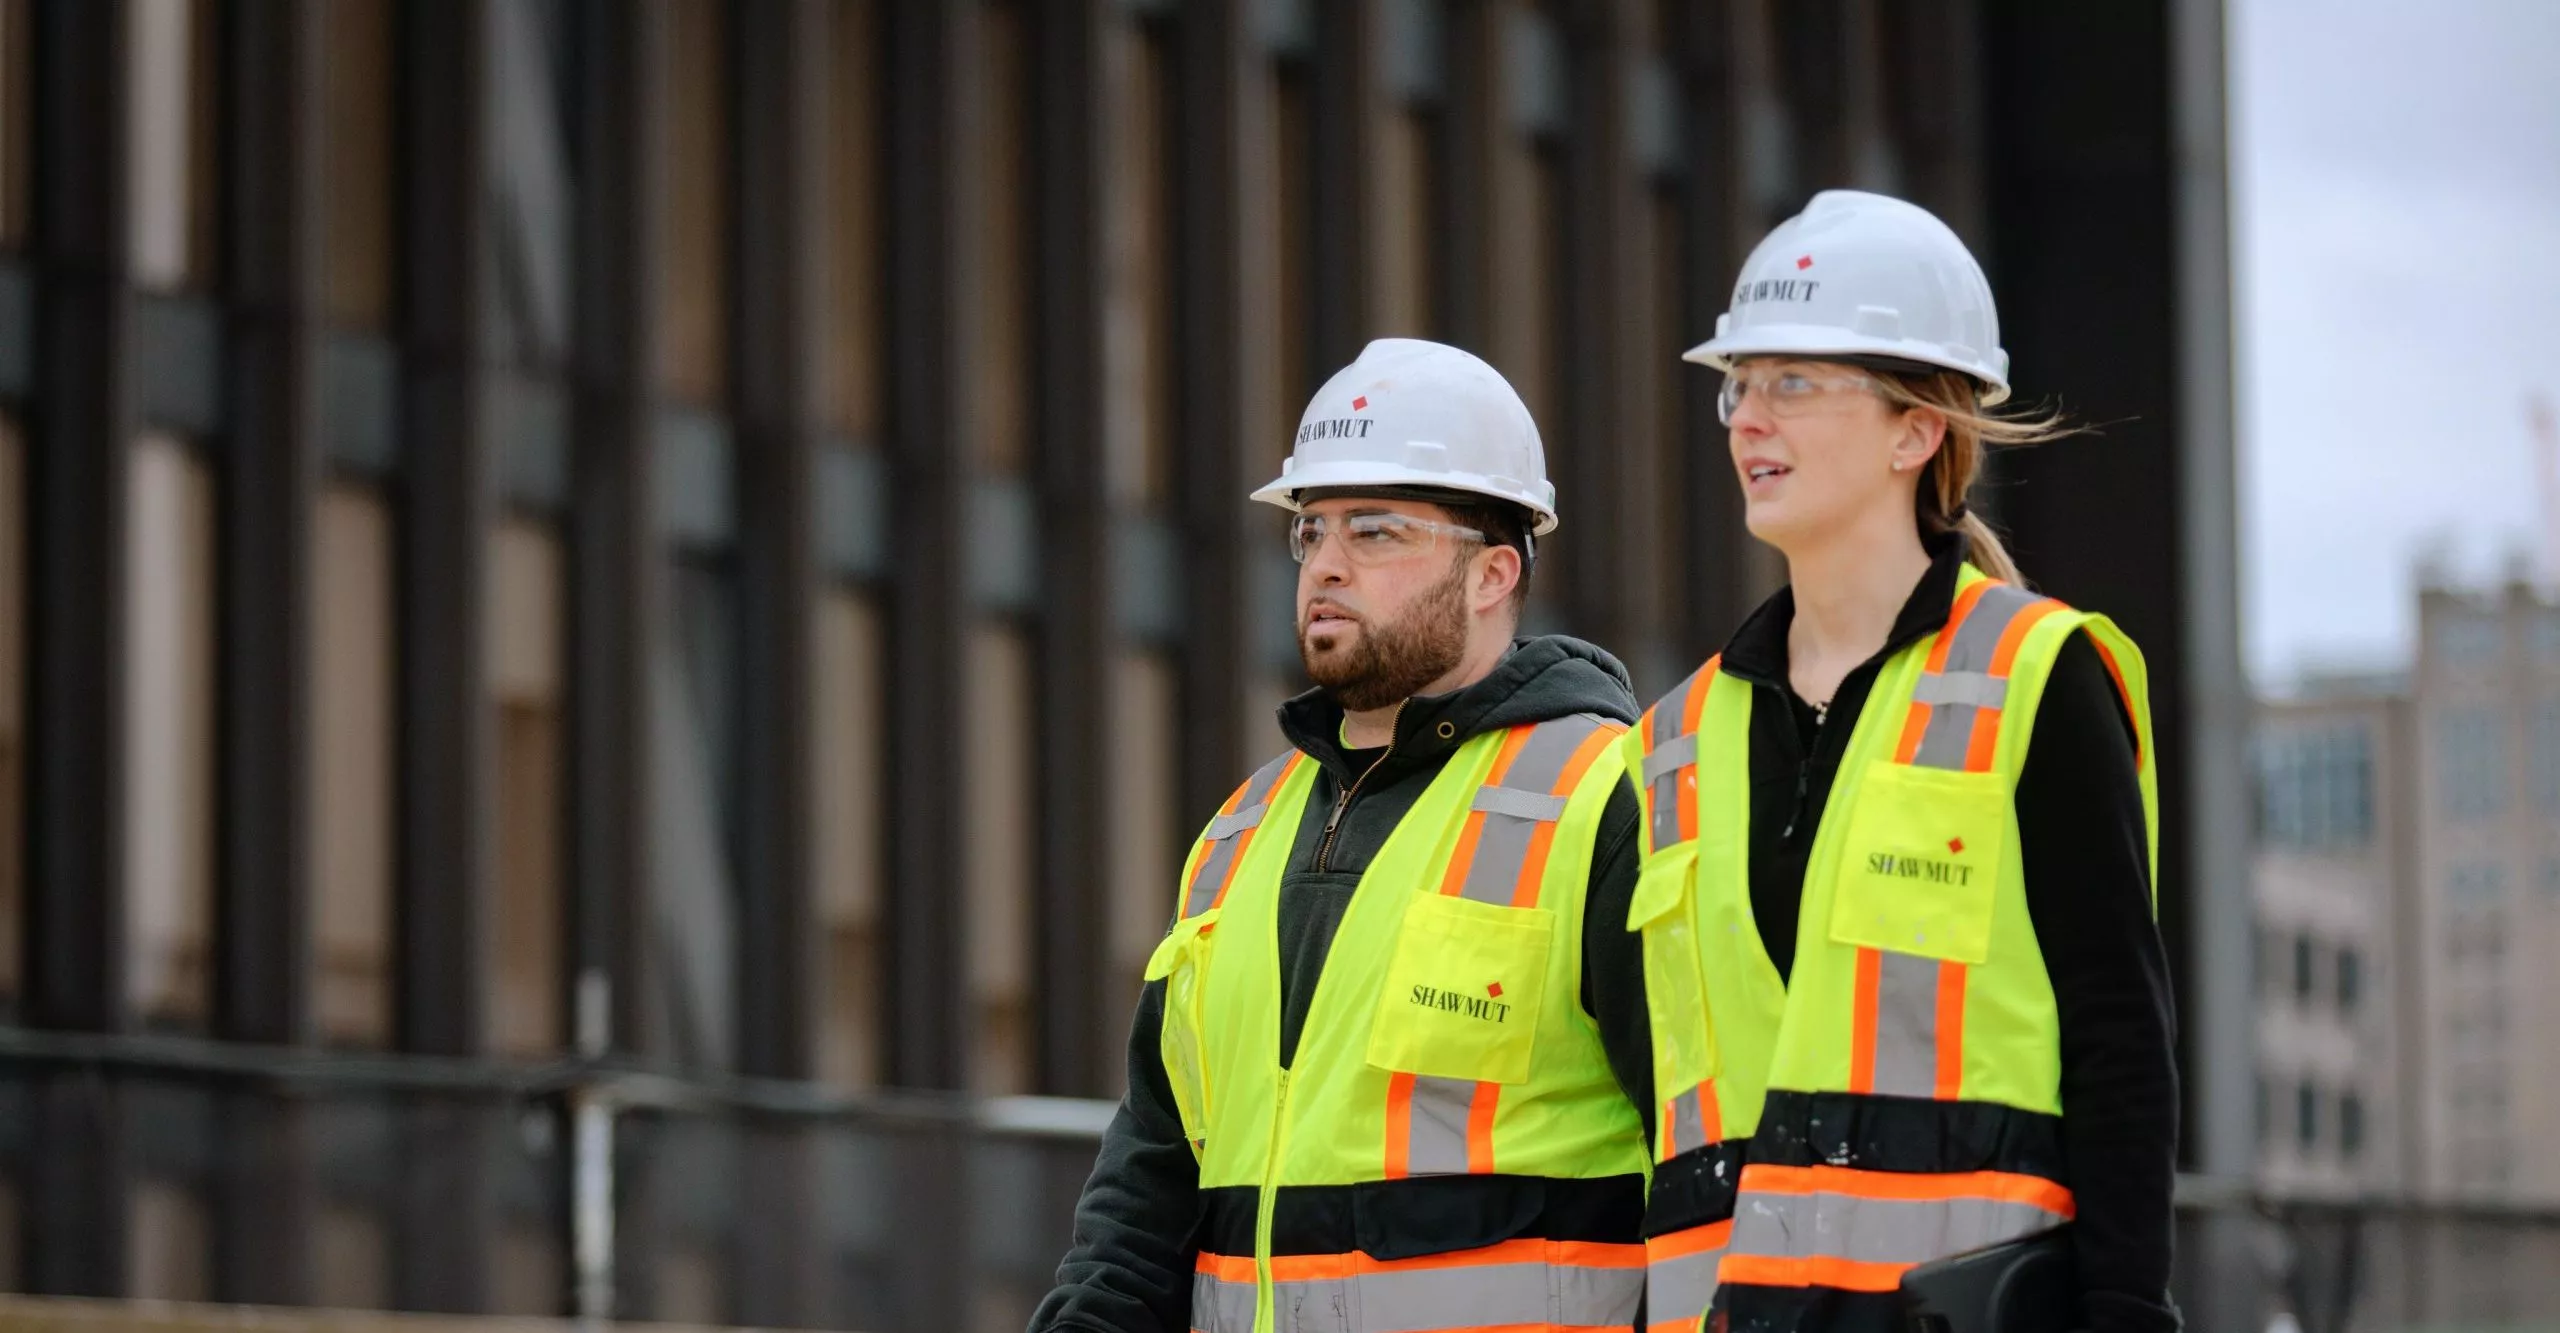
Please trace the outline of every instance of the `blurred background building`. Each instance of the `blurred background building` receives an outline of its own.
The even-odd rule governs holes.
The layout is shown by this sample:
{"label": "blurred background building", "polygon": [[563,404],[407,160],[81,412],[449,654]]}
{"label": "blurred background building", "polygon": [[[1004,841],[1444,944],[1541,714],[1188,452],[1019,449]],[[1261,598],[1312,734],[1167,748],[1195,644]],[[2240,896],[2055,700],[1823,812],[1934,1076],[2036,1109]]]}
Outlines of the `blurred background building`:
{"label": "blurred background building", "polygon": [[[1480,351],[1518,384],[1544,428],[1566,520],[1540,569],[1532,622],[1609,645],[1655,693],[1713,650],[1778,573],[1741,528],[1707,373],[1680,366],[1758,235],[1832,184],[1901,192],[1946,216],[1990,267],[2025,396],[2052,395],[2106,434],[2002,462],[1992,508],[2045,588],[2115,616],[2149,651],[2164,743],[2163,921],[2185,996],[2191,1166],[2249,1179],[2260,1029],[2210,1016],[2250,1013],[2247,700],[2236,653],[2221,3],[2216,0],[914,0],[0,0],[0,1288],[37,1293],[909,1330],[1017,1327],[1057,1257],[1185,838],[1278,738],[1268,710],[1298,686],[1280,525],[1242,497],[1276,468],[1303,396],[1373,335],[1431,335]],[[2475,1084],[2409,1089],[2341,1051],[2401,1020],[2376,878],[2388,849],[2259,897],[2312,951],[2292,1084],[2307,1088],[2304,1170],[2341,1189]],[[2247,1256],[2201,1232],[2181,1279],[2200,1328],[2253,1328],[2258,1297],[2215,1267]],[[2460,1172],[2455,1149],[2387,1169]]]}

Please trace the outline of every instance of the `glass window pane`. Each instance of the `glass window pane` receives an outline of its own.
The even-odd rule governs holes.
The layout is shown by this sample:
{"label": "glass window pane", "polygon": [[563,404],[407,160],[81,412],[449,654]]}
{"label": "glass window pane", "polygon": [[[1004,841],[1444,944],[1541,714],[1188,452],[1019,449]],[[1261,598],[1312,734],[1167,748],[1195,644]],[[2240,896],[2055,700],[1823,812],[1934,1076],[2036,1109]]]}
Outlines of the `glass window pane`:
{"label": "glass window pane", "polygon": [[384,327],[390,320],[393,282],[392,165],[393,92],[391,53],[393,10],[391,0],[333,0],[319,9],[324,51],[323,175],[325,308],[331,320],[346,327],[370,329]]}
{"label": "glass window pane", "polygon": [[1110,991],[1115,1015],[1135,1004],[1145,963],[1174,913],[1185,843],[1208,813],[1181,810],[1177,789],[1178,756],[1177,683],[1173,663],[1159,654],[1127,653],[1115,662],[1110,719],[1112,751],[1109,772],[1111,884]]}
{"label": "glass window pane", "polygon": [[390,1232],[379,1213],[342,1202],[323,1204],[316,1223],[313,1248],[314,1295],[320,1307],[341,1310],[379,1310],[389,1308],[391,1293]]}
{"label": "glass window pane", "polygon": [[738,702],[738,598],[733,576],[717,561],[689,556],[674,562],[670,583],[672,622],[650,684],[656,757],[653,893],[646,928],[642,1050],[686,1065],[709,1069],[729,1068],[735,1044],[736,824]]}
{"label": "glass window pane", "polygon": [[559,1053],[568,1034],[562,1006],[567,992],[563,860],[563,694],[564,556],[559,535],[539,523],[513,516],[501,522],[491,537],[490,683],[497,714],[497,900],[491,920],[492,993],[489,1015],[491,1048],[500,1055],[537,1057]]}
{"label": "glass window pane", "polygon": [[210,935],[215,853],[215,483],[207,464],[176,439],[154,434],[136,443],[130,478],[127,652],[126,852],[129,923],[128,993],[134,1014],[145,1026],[203,1027],[210,1014]]}
{"label": "glass window pane", "polygon": [[719,401],[726,392],[728,247],[731,146],[725,16],[720,0],[667,0],[668,50],[665,121],[669,154],[665,185],[665,271],[661,286],[659,383],[675,399],[707,404]]}
{"label": "glass window pane", "polygon": [[181,288],[210,276],[218,238],[217,148],[221,106],[216,79],[219,30],[215,9],[203,0],[132,0],[128,49],[131,107],[129,179],[133,212],[130,258],[138,284],[159,288]]}
{"label": "glass window pane", "polygon": [[26,244],[30,230],[32,122],[31,0],[0,0],[0,250],[17,250]]}
{"label": "glass window pane", "polygon": [[977,365],[971,368],[969,402],[979,467],[1000,474],[1023,469],[1029,420],[1029,319],[1026,127],[1026,70],[1021,11],[1013,6],[977,7],[983,25],[981,142],[973,165],[980,174],[981,220],[974,287],[977,297]]}
{"label": "glass window pane", "polygon": [[137,1299],[203,1302],[212,1298],[210,1221],[204,1201],[198,1194],[174,1182],[146,1179],[133,1185],[128,1244],[128,1275],[131,1295]]}
{"label": "glass window pane", "polygon": [[490,245],[483,247],[487,324],[497,358],[536,368],[563,369],[568,359],[575,277],[571,240],[578,183],[574,111],[581,91],[573,77],[581,44],[574,26],[578,7],[555,0],[528,0],[489,8],[490,96],[495,125],[488,144]]}
{"label": "glass window pane", "polygon": [[319,499],[315,580],[314,782],[316,1011],[321,1038],[330,1044],[388,1046],[392,1033],[391,923],[396,835],[395,797],[396,665],[393,519],[386,498],[370,487],[332,482]]}
{"label": "glass window pane", "polygon": [[1433,332],[1430,282],[1435,235],[1432,226],[1433,138],[1421,115],[1408,110],[1387,109],[1377,123],[1369,180],[1374,191],[1371,289],[1374,320],[1378,333],[1426,336]]}
{"label": "glass window pane", "polygon": [[970,1088],[984,1094],[1021,1093],[1031,1088],[1030,950],[1031,878],[1036,837],[1036,797],[1032,741],[1034,721],[1032,653],[1027,636],[1011,628],[983,624],[972,632],[968,648],[968,702],[961,737],[966,758],[970,836],[962,850],[968,900],[969,1001],[972,1041]]}
{"label": "glass window pane", "polygon": [[491,1314],[543,1318],[559,1315],[566,1303],[567,1257],[556,1230],[527,1219],[510,1219],[502,1224],[493,1242],[491,1273]]}
{"label": "glass window pane", "polygon": [[882,310],[879,278],[882,220],[877,6],[870,0],[847,0],[833,9],[833,69],[829,84],[831,219],[826,233],[833,249],[826,270],[828,293],[823,319],[827,347],[824,368],[828,420],[835,428],[860,440],[876,438],[881,428]]}
{"label": "glass window pane", "polygon": [[818,1074],[822,1081],[842,1087],[872,1087],[880,1078],[881,885],[884,833],[882,811],[886,754],[884,715],[884,643],[880,611],[872,599],[835,587],[821,597],[814,629],[817,680],[815,900],[822,933]]}
{"label": "glass window pane", "polygon": [[21,949],[20,926],[23,907],[23,807],[25,753],[24,700],[27,641],[25,625],[25,465],[23,439],[14,419],[0,414],[0,1006],[14,1000],[20,988]]}

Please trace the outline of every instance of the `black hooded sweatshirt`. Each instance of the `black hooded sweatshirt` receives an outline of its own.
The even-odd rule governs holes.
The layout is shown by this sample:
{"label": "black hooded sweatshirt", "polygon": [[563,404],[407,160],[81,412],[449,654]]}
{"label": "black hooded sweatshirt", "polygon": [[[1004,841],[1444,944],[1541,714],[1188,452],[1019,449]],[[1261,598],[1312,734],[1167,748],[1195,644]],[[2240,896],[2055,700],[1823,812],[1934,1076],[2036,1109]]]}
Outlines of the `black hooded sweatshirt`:
{"label": "black hooded sweatshirt", "polygon": [[[1281,976],[1280,1060],[1292,1064],[1318,977],[1362,871],[1460,745],[1480,734],[1582,713],[1630,724],[1639,710],[1625,668],[1605,651],[1565,636],[1520,639],[1486,679],[1449,694],[1410,699],[1397,715],[1390,746],[1352,751],[1342,743],[1343,710],[1320,690],[1301,695],[1280,708],[1281,727],[1292,744],[1319,765],[1283,878],[1278,923]],[[1164,985],[1155,981],[1141,995],[1128,1052],[1128,1087],[1078,1204],[1072,1246],[1029,1326],[1032,1332],[1175,1333],[1187,1329],[1195,1259],[1219,1215],[1235,1211],[1204,1195],[1158,1053]],[[1632,786],[1622,784],[1603,811],[1588,884],[1579,1001],[1599,1029],[1608,1060],[1651,1134],[1650,1038],[1643,987],[1640,938],[1625,927],[1638,867],[1638,811]],[[1642,1211],[1642,1178],[1632,1176],[1601,1198],[1599,1224],[1634,1240]],[[1504,1238],[1469,1234],[1487,1225],[1481,1199],[1451,1193],[1446,1250]],[[1342,812],[1329,845],[1324,830],[1338,804]]]}

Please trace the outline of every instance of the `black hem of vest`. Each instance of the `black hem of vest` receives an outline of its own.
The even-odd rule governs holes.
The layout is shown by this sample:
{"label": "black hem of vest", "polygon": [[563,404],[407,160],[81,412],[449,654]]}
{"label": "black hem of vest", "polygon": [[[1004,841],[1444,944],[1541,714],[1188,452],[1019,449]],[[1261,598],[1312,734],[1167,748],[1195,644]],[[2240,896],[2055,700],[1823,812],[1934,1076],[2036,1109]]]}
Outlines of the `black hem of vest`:
{"label": "black hem of vest", "polygon": [[1750,1141],[1729,1139],[1679,1153],[1656,1167],[1645,1214],[1644,1233],[1648,1238],[1659,1237],[1732,1218],[1740,1173]]}
{"label": "black hem of vest", "polygon": [[1902,1293],[1849,1291],[1832,1288],[1803,1288],[1727,1282],[1718,1288],[1716,1313],[1710,1317],[1709,1326],[1721,1333],[1802,1333],[1814,1329],[1822,1333],[1904,1333],[1909,1328],[1908,1301]]}
{"label": "black hem of vest", "polygon": [[1773,1090],[1768,1092],[1749,1155],[1750,1163],[1792,1167],[1831,1166],[1863,1170],[1932,1174],[1989,1171],[2028,1175],[2059,1182],[2065,1180],[2061,1117],[1983,1101],[1941,1101],[1924,1098]]}
{"label": "black hem of vest", "polygon": [[[1272,1254],[1283,1255],[1362,1253],[1388,1261],[1464,1251],[1522,1238],[1572,1242],[1635,1244],[1641,1240],[1646,1179],[1636,1174],[1594,1179],[1569,1179],[1497,1174],[1417,1177],[1344,1185],[1280,1187],[1274,1202]],[[1203,1189],[1198,1243],[1204,1252],[1233,1256],[1254,1254],[1259,1191],[1253,1186]]]}

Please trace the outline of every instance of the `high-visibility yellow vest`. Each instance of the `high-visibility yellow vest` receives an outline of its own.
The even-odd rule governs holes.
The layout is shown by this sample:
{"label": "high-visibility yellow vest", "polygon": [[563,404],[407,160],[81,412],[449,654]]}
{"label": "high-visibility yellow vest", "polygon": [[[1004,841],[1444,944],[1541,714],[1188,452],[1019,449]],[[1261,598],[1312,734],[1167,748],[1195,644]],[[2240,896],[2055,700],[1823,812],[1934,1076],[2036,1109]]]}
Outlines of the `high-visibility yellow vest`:
{"label": "high-visibility yellow vest", "polygon": [[[1283,871],[1315,778],[1315,765],[1293,751],[1254,775],[1208,826],[1184,867],[1181,915],[1146,971],[1166,983],[1161,1055],[1200,1168],[1204,1237],[1195,1275],[1192,1327],[1202,1333],[1351,1333],[1496,1327],[1537,1330],[1627,1325],[1642,1295],[1644,1252],[1631,1218],[1648,1160],[1640,1121],[1608,1066],[1596,1027],[1579,1004],[1583,908],[1599,819],[1623,773],[1618,724],[1579,715],[1477,737],[1460,746],[1364,871],[1328,953],[1291,1068],[1279,1064],[1281,1000],[1277,929]],[[1496,1244],[1434,1254],[1403,1223],[1417,1205],[1448,1209],[1469,1176],[1626,1182],[1629,1219],[1622,1235],[1542,1235],[1534,1215]],[[1353,1214],[1329,1220],[1298,1215],[1319,1206]]]}
{"label": "high-visibility yellow vest", "polygon": [[2133,722],[2156,887],[2157,799],[2144,659],[2110,622],[1991,579],[1966,566],[1947,626],[1887,661],[1856,721],[1809,853],[1790,979],[1782,982],[1752,913],[1748,871],[1750,686],[1709,663],[1642,717],[1623,743],[1645,810],[1644,863],[1628,924],[1642,932],[1659,1109],[1649,1315],[1653,1330],[1695,1329],[1712,1304],[1739,1330],[1862,1326],[1854,1312],[1883,1308],[1844,1294],[1892,1292],[1913,1265],[2044,1230],[2073,1216],[2059,1154],[2059,1028],[2053,991],[2027,909],[2014,814],[2014,792],[2052,665],[2072,634],[2088,634],[2115,678]]}

